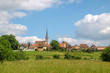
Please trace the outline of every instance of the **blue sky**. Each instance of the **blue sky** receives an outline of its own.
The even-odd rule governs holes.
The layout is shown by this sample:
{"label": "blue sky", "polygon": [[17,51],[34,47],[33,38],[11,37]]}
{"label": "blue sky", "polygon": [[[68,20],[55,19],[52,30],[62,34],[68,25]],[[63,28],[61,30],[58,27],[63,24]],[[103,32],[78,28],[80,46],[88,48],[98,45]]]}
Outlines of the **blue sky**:
{"label": "blue sky", "polygon": [[[110,16],[110,0],[64,0],[66,1],[62,0],[62,2],[63,3],[59,4],[58,2],[53,3],[53,2],[51,3],[52,0],[47,1],[48,3],[44,5],[44,8],[43,9],[39,6],[30,6],[30,9],[24,7],[24,9],[16,6],[16,8],[13,7],[15,6],[9,7],[10,5],[9,6],[4,8],[1,7],[0,11],[5,11],[10,14],[12,12],[21,12],[26,14],[21,17],[19,16],[14,16],[13,18],[9,18],[7,21],[11,23],[18,24],[20,24],[26,27],[26,29],[25,33],[19,35],[15,34],[17,36],[18,36],[23,39],[23,37],[25,40],[23,41],[19,39],[17,39],[21,41],[19,42],[25,43],[30,41],[31,43],[31,39],[33,40],[32,38],[30,39],[26,39],[25,37],[30,37],[35,36],[39,39],[37,40],[42,40],[45,38],[46,28],[48,28],[50,41],[54,39],[60,41],[58,42],[65,41],[66,41],[73,45],[76,44],[85,43],[90,44],[103,45],[107,45],[110,43],[106,40],[110,40],[109,38],[108,38],[110,35],[108,35],[109,33],[108,31],[106,34],[107,37],[104,36],[106,35],[97,35],[97,36],[93,38],[94,37],[86,37],[89,36],[95,36],[92,31],[89,30],[89,28],[91,29],[92,30],[98,29],[99,25],[100,26],[99,23],[94,23],[94,26],[88,26],[93,24],[92,22],[88,23],[90,22],[84,24],[84,22],[80,22],[80,24],[84,26],[75,26],[77,25],[77,22],[82,20],[89,14],[93,15],[91,16],[90,17],[93,18],[91,20],[95,18],[93,17],[92,16],[98,15],[101,19],[100,15],[103,15],[102,18],[106,15],[106,16]],[[110,25],[109,23],[105,23],[106,28],[105,26],[104,28],[100,27],[100,31],[100,32],[105,30],[103,29],[109,30]],[[51,5],[48,7],[45,6],[46,5],[49,3]],[[83,29],[85,34],[81,33],[79,33],[83,31]],[[90,33],[92,34],[86,34],[86,32]],[[110,20],[104,20],[104,21],[105,22]],[[9,34],[12,33],[13,35],[13,32],[7,33]],[[4,33],[3,31],[3,34],[7,34],[6,32]],[[103,41],[105,43],[99,43]],[[41,2],[39,0],[35,0],[37,1]],[[86,31],[86,26],[88,29]],[[91,28],[89,27],[93,27],[94,28]],[[95,30],[98,31],[99,33],[99,30]],[[6,3],[4,2],[3,2],[4,4]],[[1,6],[3,5],[1,4],[0,4]],[[102,14],[106,13],[105,14],[105,15]],[[15,30],[17,31],[19,31],[19,30]],[[21,32],[25,30],[20,31]],[[61,3],[61,0],[58,1],[60,1]],[[103,37],[98,37],[101,36]],[[29,7],[28,5],[27,7]],[[96,22],[98,22],[97,20]],[[98,21],[98,18],[97,19]],[[75,24],[76,22],[76,25]],[[102,39],[99,39],[100,38]],[[105,38],[107,39],[104,39]]]}

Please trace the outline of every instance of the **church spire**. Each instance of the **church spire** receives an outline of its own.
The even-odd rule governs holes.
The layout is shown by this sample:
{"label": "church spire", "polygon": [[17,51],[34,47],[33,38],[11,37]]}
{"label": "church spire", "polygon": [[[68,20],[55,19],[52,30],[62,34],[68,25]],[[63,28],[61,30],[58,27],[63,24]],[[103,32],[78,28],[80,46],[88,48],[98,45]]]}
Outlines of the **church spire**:
{"label": "church spire", "polygon": [[46,35],[45,40],[47,44],[49,44],[49,40],[48,33],[48,29],[46,29]]}
{"label": "church spire", "polygon": [[48,29],[46,29],[46,37],[48,37]]}

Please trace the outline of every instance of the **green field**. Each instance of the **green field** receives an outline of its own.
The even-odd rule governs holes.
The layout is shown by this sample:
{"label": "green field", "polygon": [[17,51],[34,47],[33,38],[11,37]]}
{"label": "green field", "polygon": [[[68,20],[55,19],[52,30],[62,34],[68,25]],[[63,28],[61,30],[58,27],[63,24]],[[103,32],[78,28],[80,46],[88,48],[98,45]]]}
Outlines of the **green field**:
{"label": "green field", "polygon": [[[67,60],[63,59],[64,57],[65,52],[25,52],[27,56],[28,55],[30,59],[29,60],[15,61],[6,61],[2,64],[0,64],[0,73],[110,73],[110,63],[108,62],[103,62],[100,60],[95,61],[94,59],[94,61],[89,59],[90,58],[99,59],[100,53],[101,52],[92,53],[94,54],[88,53],[81,53],[79,54],[83,56],[81,57],[84,57],[80,60]],[[35,60],[35,56],[37,55],[43,55],[45,57],[49,57],[49,59],[37,60]],[[53,59],[53,57],[51,57],[55,54],[59,54],[61,57],[61,59]],[[89,58],[87,59],[89,60],[84,60],[83,58],[85,57]],[[75,54],[77,54],[76,52]]]}

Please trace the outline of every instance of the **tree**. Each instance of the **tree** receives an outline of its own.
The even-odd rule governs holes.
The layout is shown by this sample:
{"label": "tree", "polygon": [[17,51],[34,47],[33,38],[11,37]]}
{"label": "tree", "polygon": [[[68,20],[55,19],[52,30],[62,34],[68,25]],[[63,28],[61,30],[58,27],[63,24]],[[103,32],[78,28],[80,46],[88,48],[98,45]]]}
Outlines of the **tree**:
{"label": "tree", "polygon": [[58,41],[54,40],[52,40],[50,44],[52,48],[52,50],[58,50],[59,49],[59,45]]}
{"label": "tree", "polygon": [[102,51],[101,55],[101,59],[104,61],[110,61],[110,46],[107,47],[107,48]]}
{"label": "tree", "polygon": [[14,50],[17,50],[19,45],[19,43],[16,39],[14,35],[10,34],[11,35],[4,35],[0,36],[3,37],[8,40],[11,44],[11,48]]}
{"label": "tree", "polygon": [[27,43],[28,49],[29,49],[31,45],[31,43],[29,42]]}
{"label": "tree", "polygon": [[4,52],[4,47],[1,43],[0,46],[0,60],[2,64],[5,58],[5,53],[4,55],[5,50]]}
{"label": "tree", "polygon": [[13,53],[12,51],[10,42],[6,39],[4,37],[0,37],[0,56],[2,63],[4,59],[9,60],[11,60]]}

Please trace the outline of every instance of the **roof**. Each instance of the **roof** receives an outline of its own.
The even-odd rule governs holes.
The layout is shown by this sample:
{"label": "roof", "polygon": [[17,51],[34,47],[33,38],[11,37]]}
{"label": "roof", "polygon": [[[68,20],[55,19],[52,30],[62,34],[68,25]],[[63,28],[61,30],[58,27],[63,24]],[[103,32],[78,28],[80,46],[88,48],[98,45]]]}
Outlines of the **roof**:
{"label": "roof", "polygon": [[65,48],[67,47],[67,44],[65,43],[59,43],[59,46]]}
{"label": "roof", "polygon": [[80,47],[87,48],[88,47],[87,44],[80,44]]}
{"label": "roof", "polygon": [[97,49],[100,50],[104,50],[107,46],[98,46]]}
{"label": "roof", "polygon": [[73,50],[74,48],[75,50],[75,46],[71,46]]}
{"label": "roof", "polygon": [[35,44],[40,44],[47,43],[45,41],[36,41]]}
{"label": "roof", "polygon": [[34,47],[38,46],[38,44],[33,44],[32,47]]}

